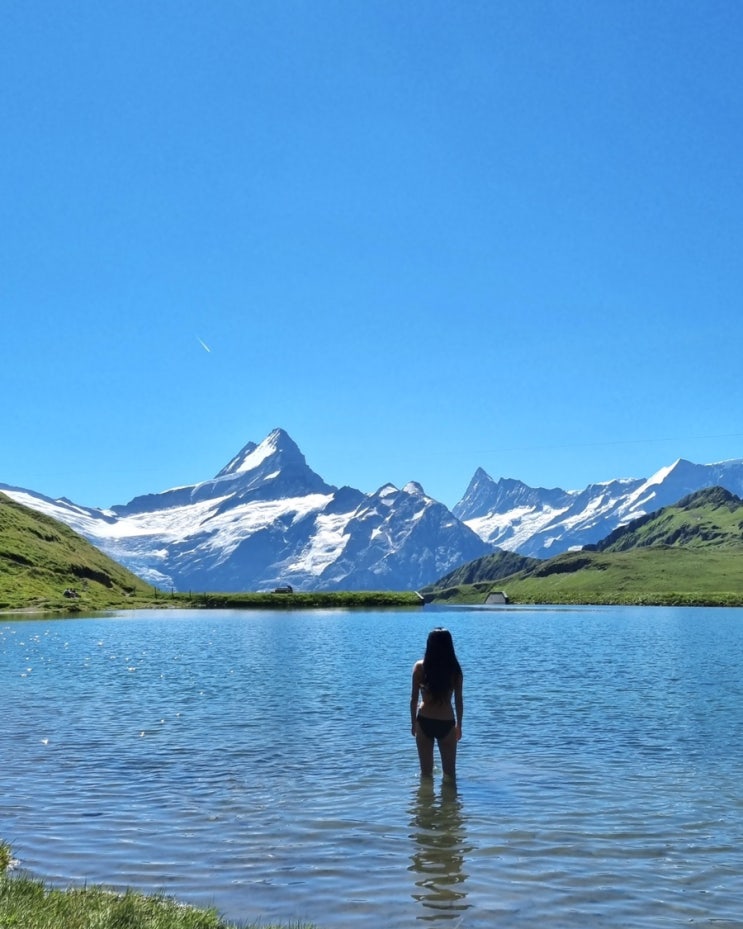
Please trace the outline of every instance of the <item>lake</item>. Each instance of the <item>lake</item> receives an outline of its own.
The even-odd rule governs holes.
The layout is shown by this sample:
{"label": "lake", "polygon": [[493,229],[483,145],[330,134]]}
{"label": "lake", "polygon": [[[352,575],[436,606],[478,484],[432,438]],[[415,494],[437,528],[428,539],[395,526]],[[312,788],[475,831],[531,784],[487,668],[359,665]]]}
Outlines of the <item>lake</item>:
{"label": "lake", "polygon": [[[0,619],[0,676],[3,692],[0,738],[0,836],[11,843],[21,867],[53,883],[97,883],[165,893],[194,904],[214,906],[233,922],[310,920],[322,929],[390,929],[428,923],[453,927],[575,929],[699,926],[743,927],[743,609],[515,608],[418,611],[215,612],[149,611],[79,619]],[[465,677],[465,712],[456,786],[442,784],[438,765],[433,783],[421,784],[409,719],[410,676],[430,629],[439,624],[451,629]]]}

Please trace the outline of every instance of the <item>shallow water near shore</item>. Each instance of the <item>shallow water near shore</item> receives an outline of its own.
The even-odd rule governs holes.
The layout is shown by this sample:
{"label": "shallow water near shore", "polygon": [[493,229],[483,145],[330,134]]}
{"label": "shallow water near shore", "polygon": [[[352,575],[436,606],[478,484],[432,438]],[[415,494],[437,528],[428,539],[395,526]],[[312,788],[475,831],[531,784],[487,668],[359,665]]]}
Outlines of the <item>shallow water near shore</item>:
{"label": "shallow water near shore", "polygon": [[[129,886],[216,908],[233,922],[308,920],[322,929],[412,926],[416,921],[461,927],[610,927],[743,926],[743,609],[558,608],[402,612],[140,612],[93,618],[0,620],[0,677],[4,688],[0,738],[0,837],[10,842],[23,868],[51,882]],[[420,782],[408,711],[411,668],[435,625],[450,627],[465,674],[465,714],[456,785]]]}

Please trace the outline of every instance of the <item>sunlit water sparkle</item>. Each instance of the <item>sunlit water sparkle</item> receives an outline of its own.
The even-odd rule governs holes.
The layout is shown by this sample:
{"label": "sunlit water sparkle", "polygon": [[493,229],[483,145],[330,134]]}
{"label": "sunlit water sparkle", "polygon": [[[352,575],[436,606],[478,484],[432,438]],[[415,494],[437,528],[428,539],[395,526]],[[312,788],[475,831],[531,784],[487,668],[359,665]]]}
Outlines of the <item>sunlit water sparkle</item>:
{"label": "sunlit water sparkle", "polygon": [[[743,609],[525,609],[489,611],[351,612],[144,612],[85,619],[0,621],[0,677],[4,684],[0,740],[0,836],[11,843],[22,867],[54,883],[96,883],[161,892],[216,909],[233,921],[308,920],[322,929],[411,926],[417,921],[464,927],[714,927],[743,927]],[[465,675],[465,719],[456,786],[420,783],[408,712],[411,670],[430,628],[443,623],[452,630]]]}

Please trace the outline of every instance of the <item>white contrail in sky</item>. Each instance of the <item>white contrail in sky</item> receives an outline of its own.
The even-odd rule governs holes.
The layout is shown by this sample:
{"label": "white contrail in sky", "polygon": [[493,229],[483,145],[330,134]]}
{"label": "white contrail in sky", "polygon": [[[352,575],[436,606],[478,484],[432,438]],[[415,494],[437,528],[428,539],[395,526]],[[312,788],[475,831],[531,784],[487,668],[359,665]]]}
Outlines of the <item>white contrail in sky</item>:
{"label": "white contrail in sky", "polygon": [[210,348],[201,338],[197,336],[197,339],[206,352],[211,353],[211,349]]}

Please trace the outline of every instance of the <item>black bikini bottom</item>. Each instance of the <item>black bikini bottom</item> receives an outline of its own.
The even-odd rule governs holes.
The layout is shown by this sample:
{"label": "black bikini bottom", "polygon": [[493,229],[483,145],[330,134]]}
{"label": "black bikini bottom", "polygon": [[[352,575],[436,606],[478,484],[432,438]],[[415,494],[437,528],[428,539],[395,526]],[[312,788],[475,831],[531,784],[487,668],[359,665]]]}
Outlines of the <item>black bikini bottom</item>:
{"label": "black bikini bottom", "polygon": [[417,720],[424,735],[428,738],[432,740],[436,739],[440,740],[445,738],[455,726],[455,719],[434,719],[417,714]]}

